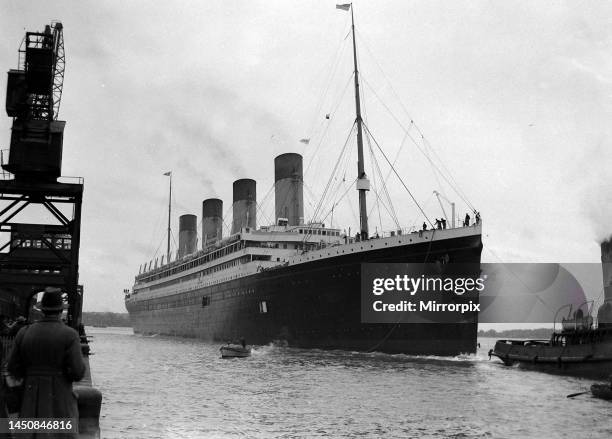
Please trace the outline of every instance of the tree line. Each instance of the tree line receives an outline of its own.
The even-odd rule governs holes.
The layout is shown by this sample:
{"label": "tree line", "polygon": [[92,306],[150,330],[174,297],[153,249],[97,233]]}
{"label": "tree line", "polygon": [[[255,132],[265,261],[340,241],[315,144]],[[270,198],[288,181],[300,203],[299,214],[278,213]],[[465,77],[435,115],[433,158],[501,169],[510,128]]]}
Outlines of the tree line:
{"label": "tree line", "polygon": [[99,312],[83,312],[82,321],[85,326],[96,326],[119,327],[132,327],[128,313]]}

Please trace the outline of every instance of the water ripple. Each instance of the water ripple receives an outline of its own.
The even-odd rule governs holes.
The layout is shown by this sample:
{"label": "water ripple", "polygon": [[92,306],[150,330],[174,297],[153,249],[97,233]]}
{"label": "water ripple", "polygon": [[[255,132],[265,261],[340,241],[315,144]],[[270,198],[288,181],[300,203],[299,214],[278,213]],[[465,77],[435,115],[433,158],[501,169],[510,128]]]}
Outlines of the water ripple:
{"label": "water ripple", "polygon": [[452,357],[394,355],[338,351],[303,350],[271,345],[255,347],[250,358],[226,360],[220,358],[218,345],[188,339],[136,336],[125,330],[95,328],[94,355],[91,360],[95,384],[104,394],[101,420],[102,436],[106,438],[191,438],[224,437],[283,438],[310,437],[328,438],[347,437],[511,438],[522,437],[581,437],[608,438],[612,433],[609,403],[585,396],[569,400],[564,396],[590,386],[590,381],[504,367],[497,361],[489,361],[486,354],[493,340],[481,339],[482,348],[477,355]]}

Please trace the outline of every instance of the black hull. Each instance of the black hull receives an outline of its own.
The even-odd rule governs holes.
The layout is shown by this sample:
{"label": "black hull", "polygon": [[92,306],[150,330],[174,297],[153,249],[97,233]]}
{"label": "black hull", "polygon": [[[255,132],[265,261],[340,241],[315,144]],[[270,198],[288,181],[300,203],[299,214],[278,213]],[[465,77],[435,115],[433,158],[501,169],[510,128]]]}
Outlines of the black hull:
{"label": "black hull", "polygon": [[[295,347],[437,355],[453,355],[476,352],[477,315],[473,314],[470,323],[452,324],[365,324],[361,323],[360,292],[360,269],[363,262],[412,263],[433,262],[448,255],[451,262],[474,264],[476,273],[480,263],[482,244],[480,234],[430,242],[391,247],[340,256],[277,268],[194,291],[161,298],[126,302],[135,332],[146,334],[160,334],[192,337],[221,342],[245,337],[249,344],[265,344],[279,340]],[[203,307],[201,299],[205,296],[210,297],[210,303]],[[266,302],[267,312],[262,314],[260,304]]]}

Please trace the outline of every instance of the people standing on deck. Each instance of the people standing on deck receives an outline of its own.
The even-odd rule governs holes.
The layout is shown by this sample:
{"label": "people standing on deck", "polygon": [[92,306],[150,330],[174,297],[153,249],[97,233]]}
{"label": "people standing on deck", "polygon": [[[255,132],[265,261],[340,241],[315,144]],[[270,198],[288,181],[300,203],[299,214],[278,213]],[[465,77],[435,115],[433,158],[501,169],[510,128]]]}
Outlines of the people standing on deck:
{"label": "people standing on deck", "polygon": [[465,219],[464,222],[464,226],[467,227],[470,225],[470,218],[469,213],[466,213]]}
{"label": "people standing on deck", "polygon": [[446,229],[446,220],[445,218],[441,218],[440,221],[441,221],[442,229]]}
{"label": "people standing on deck", "polygon": [[441,220],[440,220],[436,218],[435,220],[435,224],[437,229],[441,229],[442,225]]}
{"label": "people standing on deck", "polygon": [[427,230],[427,226],[426,222],[424,222],[422,228],[423,231],[426,231]]}
{"label": "people standing on deck", "polygon": [[475,224],[478,225],[480,224],[480,219],[481,221],[480,214],[480,213],[476,211],[475,212]]}
{"label": "people standing on deck", "polygon": [[[21,329],[16,336],[8,361],[7,369],[15,378],[24,378],[24,390],[19,417],[24,418],[57,418],[70,419],[74,422],[78,422],[78,405],[72,389],[72,382],[82,380],[86,370],[81,351],[81,347],[78,332],[61,322],[61,315],[64,307],[60,289],[46,287],[39,310],[44,314],[42,319]],[[76,434],[65,434],[60,437],[76,437]]]}

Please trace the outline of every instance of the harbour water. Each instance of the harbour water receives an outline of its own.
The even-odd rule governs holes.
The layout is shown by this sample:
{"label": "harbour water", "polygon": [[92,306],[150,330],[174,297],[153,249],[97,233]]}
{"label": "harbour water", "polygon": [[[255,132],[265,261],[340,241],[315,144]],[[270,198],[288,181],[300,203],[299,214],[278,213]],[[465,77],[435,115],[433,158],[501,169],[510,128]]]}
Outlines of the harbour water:
{"label": "harbour water", "polygon": [[608,438],[612,436],[611,403],[584,395],[569,399],[565,395],[589,389],[591,381],[505,367],[486,355],[495,339],[481,339],[478,355],[451,358],[295,349],[277,346],[255,347],[251,358],[226,360],[220,358],[218,345],[191,339],[135,336],[129,328],[87,328],[94,337],[92,346],[95,353],[91,358],[94,384],[104,395],[101,418],[102,437],[109,438],[310,437],[326,437],[529,438],[569,437]]}

